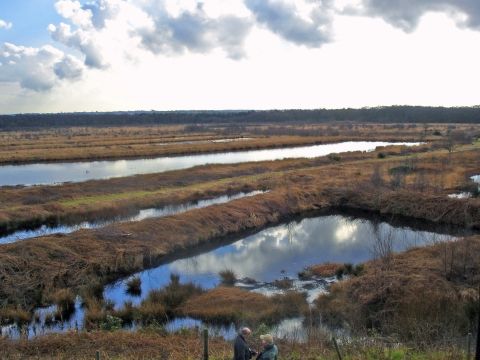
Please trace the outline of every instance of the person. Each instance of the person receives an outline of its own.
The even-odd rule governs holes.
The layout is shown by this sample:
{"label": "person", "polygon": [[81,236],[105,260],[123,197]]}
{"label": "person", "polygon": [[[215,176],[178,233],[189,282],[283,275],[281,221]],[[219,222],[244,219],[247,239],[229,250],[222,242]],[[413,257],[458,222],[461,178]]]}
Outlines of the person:
{"label": "person", "polygon": [[243,327],[240,331],[235,340],[234,345],[234,356],[233,360],[250,360],[253,356],[257,354],[254,350],[250,349],[246,340],[247,337],[251,335],[251,331],[248,327]]}
{"label": "person", "polygon": [[258,355],[256,359],[259,360],[277,360],[278,358],[278,349],[276,345],[274,343],[273,336],[270,334],[265,334],[260,336],[260,338],[262,342],[263,349]]}

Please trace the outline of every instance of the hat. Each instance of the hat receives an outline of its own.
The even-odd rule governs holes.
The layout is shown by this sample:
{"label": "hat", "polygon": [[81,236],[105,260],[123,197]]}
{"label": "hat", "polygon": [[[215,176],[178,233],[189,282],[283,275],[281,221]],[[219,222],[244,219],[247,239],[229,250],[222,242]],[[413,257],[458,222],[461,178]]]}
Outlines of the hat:
{"label": "hat", "polygon": [[273,336],[270,334],[263,334],[265,335],[261,335],[260,338],[262,340],[269,344],[273,344]]}

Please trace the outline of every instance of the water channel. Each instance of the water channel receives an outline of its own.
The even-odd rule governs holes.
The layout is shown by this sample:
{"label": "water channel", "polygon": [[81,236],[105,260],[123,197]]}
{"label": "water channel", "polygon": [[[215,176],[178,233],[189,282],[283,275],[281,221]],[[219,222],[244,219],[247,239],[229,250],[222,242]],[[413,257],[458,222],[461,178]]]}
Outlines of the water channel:
{"label": "water channel", "polygon": [[[454,240],[458,236],[466,235],[462,229],[453,230],[442,228],[428,229],[414,225],[394,224],[368,217],[355,217],[337,214],[309,217],[271,227],[209,250],[200,250],[196,253],[185,255],[152,269],[143,271],[109,285],[104,290],[104,299],[111,301],[118,310],[127,300],[139,305],[152,289],[160,289],[169,283],[170,274],[179,274],[181,282],[192,282],[208,289],[217,286],[220,281],[218,273],[223,270],[233,270],[238,278],[247,278],[255,279],[256,283],[247,285],[237,282],[237,286],[250,287],[250,291],[254,291],[269,295],[283,291],[271,285],[273,281],[287,277],[292,279],[295,290],[306,293],[310,302],[321,293],[328,291],[329,284],[337,280],[333,278],[320,278],[305,281],[298,279],[298,273],[308,266],[326,262],[349,263],[356,264],[367,261],[372,258],[376,243],[388,241],[394,251],[399,252],[414,247]],[[51,332],[57,332],[69,329],[82,329],[84,312],[78,297],[75,312],[69,321],[46,326],[42,323],[47,315],[55,311],[55,306],[36,310],[41,322],[31,324],[28,331],[31,336]],[[189,318],[171,320],[166,326],[167,330],[174,331],[180,328],[204,326],[200,321]],[[288,329],[301,327],[301,319],[285,319],[275,330],[286,335]],[[139,277],[141,281],[141,294],[137,296],[127,293],[126,283],[132,277]],[[228,339],[235,332],[235,324],[220,328],[210,327]],[[3,333],[15,337],[15,327],[3,328]]]}
{"label": "water channel", "polygon": [[312,158],[335,153],[358,151],[373,151],[377,147],[392,145],[401,145],[414,146],[420,143],[359,142],[343,142],[341,143],[316,145],[273,149],[217,153],[143,159],[103,161],[70,162],[60,163],[39,163],[23,165],[12,165],[0,166],[0,186],[12,186],[23,185],[27,186],[38,185],[50,185],[68,182],[80,182],[90,180],[129,176],[140,174],[157,173],[188,168],[208,164],[227,164],[276,160],[288,158]]}
{"label": "water channel", "polygon": [[263,191],[255,191],[247,193],[240,193],[232,195],[225,195],[211,199],[206,199],[188,203],[176,205],[171,205],[159,208],[140,209],[137,213],[129,216],[121,217],[103,221],[91,222],[86,221],[78,224],[70,225],[59,225],[53,226],[43,225],[35,229],[23,230],[19,230],[4,236],[0,236],[0,244],[10,243],[36,237],[60,233],[66,234],[83,229],[92,229],[104,227],[114,223],[138,221],[150,218],[156,218],[168,216],[188,211],[194,209],[203,208],[212,205],[225,203],[230,201],[263,193]]}

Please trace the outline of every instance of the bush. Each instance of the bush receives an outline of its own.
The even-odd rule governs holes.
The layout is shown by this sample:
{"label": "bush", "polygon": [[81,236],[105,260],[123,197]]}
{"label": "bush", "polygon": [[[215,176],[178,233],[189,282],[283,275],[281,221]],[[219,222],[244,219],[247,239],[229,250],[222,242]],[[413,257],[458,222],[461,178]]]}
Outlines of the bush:
{"label": "bush", "polygon": [[129,302],[125,302],[124,306],[119,310],[114,312],[113,315],[119,318],[123,321],[123,324],[130,324],[138,317],[137,313],[138,313],[137,309],[133,306],[132,302],[128,301]]}
{"label": "bush", "polygon": [[178,308],[190,298],[196,295],[203,294],[204,290],[192,283],[180,284],[178,275],[172,274],[170,283],[164,288],[160,290],[154,290],[150,292],[146,300],[141,304],[146,306],[149,303],[162,305],[165,313],[169,316],[179,315],[177,313]]}
{"label": "bush", "polygon": [[333,154],[329,154],[327,157],[329,160],[337,162],[341,161],[341,159],[340,155],[339,155],[335,153],[331,153]]}
{"label": "bush", "polygon": [[100,329],[102,330],[109,331],[120,330],[122,327],[122,319],[119,318],[114,316],[108,315],[107,315],[105,319],[100,325]]}
{"label": "bush", "polygon": [[55,292],[50,298],[57,307],[57,316],[62,319],[66,319],[74,313],[75,309],[75,296],[71,290],[67,288],[61,289]]}
{"label": "bush", "polygon": [[220,272],[219,271],[219,275],[221,279],[221,284],[225,286],[234,286],[234,285],[237,280],[236,274],[235,274],[233,270],[229,270],[227,269]]}
{"label": "bush", "polygon": [[279,280],[275,280],[273,284],[276,287],[280,289],[285,289],[283,290],[290,289],[293,285],[293,280],[286,278]]}
{"label": "bush", "polygon": [[133,277],[127,281],[127,293],[136,296],[140,296],[141,294],[141,279],[138,277]]}

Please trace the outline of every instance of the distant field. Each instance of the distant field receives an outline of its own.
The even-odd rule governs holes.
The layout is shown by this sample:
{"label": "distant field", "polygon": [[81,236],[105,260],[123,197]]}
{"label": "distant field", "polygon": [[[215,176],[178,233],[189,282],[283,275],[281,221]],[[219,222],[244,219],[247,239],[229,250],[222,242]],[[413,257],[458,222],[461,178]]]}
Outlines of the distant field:
{"label": "distant field", "polygon": [[375,124],[286,124],[234,125],[216,124],[188,126],[182,125],[171,125],[97,128],[93,127],[84,128],[80,127],[46,129],[34,131],[0,131],[0,164],[17,164],[41,162],[70,161],[153,157],[218,152],[276,148],[347,141],[443,141],[448,133],[473,135],[480,131],[480,126],[472,124],[439,125],[389,124],[385,125]]}

